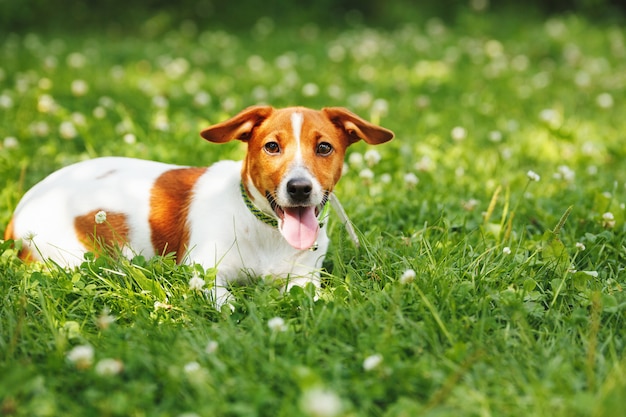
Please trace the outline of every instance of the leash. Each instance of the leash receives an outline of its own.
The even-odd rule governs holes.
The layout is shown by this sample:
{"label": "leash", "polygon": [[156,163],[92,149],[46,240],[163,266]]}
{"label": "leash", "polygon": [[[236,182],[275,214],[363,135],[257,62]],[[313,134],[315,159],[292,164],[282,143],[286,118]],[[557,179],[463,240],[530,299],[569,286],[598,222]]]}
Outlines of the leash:
{"label": "leash", "polygon": [[[356,232],[343,207],[336,196],[331,192],[328,199],[331,204],[325,204],[321,212],[318,217],[320,229],[324,224],[329,214],[330,208],[330,205],[338,215],[346,230],[351,240],[357,248],[361,246]],[[278,220],[274,217],[264,212],[254,205],[245,189],[243,182],[240,182],[240,191],[243,199],[246,206],[255,217],[262,222],[274,228],[278,228]]]}

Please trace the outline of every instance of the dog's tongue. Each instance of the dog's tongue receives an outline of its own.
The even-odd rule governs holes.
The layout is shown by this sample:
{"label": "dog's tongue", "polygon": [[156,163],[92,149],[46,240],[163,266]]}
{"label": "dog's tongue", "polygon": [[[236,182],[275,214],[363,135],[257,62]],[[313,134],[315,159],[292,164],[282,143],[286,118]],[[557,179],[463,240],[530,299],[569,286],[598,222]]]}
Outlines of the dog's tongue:
{"label": "dog's tongue", "polygon": [[315,213],[315,207],[284,207],[284,218],[280,229],[281,233],[288,243],[297,249],[301,250],[308,249],[315,244],[319,230],[319,225]]}

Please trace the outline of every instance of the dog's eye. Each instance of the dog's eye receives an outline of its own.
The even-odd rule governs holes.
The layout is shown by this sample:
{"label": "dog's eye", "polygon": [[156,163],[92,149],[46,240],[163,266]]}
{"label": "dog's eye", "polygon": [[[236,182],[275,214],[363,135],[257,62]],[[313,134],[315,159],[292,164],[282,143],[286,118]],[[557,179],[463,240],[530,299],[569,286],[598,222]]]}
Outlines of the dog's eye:
{"label": "dog's eye", "polygon": [[279,143],[271,141],[273,142],[269,142],[264,145],[264,150],[269,154],[276,154],[280,153],[280,148]]}
{"label": "dog's eye", "polygon": [[317,154],[321,156],[327,156],[331,154],[333,150],[333,146],[326,142],[322,142],[317,145]]}

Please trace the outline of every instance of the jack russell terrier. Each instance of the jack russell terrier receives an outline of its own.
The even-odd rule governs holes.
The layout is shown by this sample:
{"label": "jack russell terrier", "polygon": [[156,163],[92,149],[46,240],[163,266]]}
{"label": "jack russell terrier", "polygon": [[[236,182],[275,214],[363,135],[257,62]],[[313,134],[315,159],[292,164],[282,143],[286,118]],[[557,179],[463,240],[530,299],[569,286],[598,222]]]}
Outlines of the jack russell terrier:
{"label": "jack russell terrier", "polygon": [[393,139],[393,132],[370,123],[343,108],[333,107],[318,111],[300,107],[277,109],[267,106],[255,106],[246,109],[232,118],[203,130],[200,135],[210,142],[223,143],[236,139],[248,144],[244,161],[221,161],[209,167],[187,167],[121,157],[104,157],[77,163],[54,172],[27,192],[19,203],[5,233],[5,239],[22,239],[20,259],[39,261],[49,259],[61,265],[75,266],[84,261],[84,253],[118,246],[127,258],[139,254],[148,257],[172,253],[177,261],[218,269],[212,295],[218,307],[228,302],[231,296],[227,288],[230,283],[243,282],[252,277],[271,277],[284,280],[286,289],[311,283],[319,287],[319,272],[329,244],[322,217],[324,209],[342,172],[346,147],[362,139],[373,146]]}

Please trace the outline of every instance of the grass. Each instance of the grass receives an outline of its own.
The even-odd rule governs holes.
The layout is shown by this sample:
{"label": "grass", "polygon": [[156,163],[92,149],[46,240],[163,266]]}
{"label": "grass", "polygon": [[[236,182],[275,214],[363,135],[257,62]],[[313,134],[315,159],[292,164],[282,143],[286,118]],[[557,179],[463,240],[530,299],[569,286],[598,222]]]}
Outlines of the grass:
{"label": "grass", "polygon": [[336,191],[360,233],[363,247],[356,249],[336,220],[329,225],[333,243],[326,260],[325,286],[321,298],[314,302],[310,289],[295,289],[285,296],[266,283],[236,289],[236,312],[217,311],[188,283],[195,275],[210,281],[213,272],[176,264],[169,258],[142,259],[87,258],[81,267],[68,271],[51,264],[21,264],[9,242],[0,243],[0,411],[3,415],[202,416],[615,416],[626,406],[626,311],[625,144],[626,34],[622,26],[570,16],[542,19],[520,16],[463,14],[453,27],[436,20],[384,30],[354,26],[340,30],[313,25],[288,30],[266,18],[239,35],[197,27],[190,22],[163,31],[146,24],[134,35],[89,33],[81,37],[32,33],[6,34],[0,49],[0,222],[5,225],[23,192],[53,170],[77,160],[104,155],[122,155],[202,166],[223,158],[240,158],[244,149],[235,144],[213,146],[200,140],[198,130],[257,102],[315,107],[340,104],[396,132],[397,139],[376,149],[382,160],[368,166],[372,150],[359,143],[350,150],[349,169]]}

